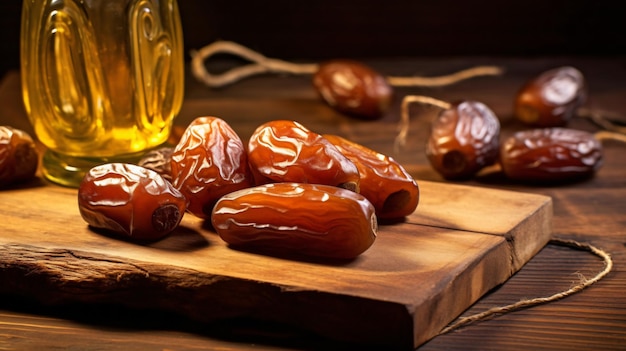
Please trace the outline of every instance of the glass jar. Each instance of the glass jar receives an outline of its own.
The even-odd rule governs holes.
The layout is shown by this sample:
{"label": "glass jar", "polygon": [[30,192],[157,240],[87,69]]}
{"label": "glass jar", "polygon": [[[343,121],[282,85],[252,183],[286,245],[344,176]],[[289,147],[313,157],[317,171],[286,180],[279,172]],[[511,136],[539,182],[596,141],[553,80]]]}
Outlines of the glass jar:
{"label": "glass jar", "polygon": [[23,0],[21,35],[21,67],[23,98],[28,116],[37,137],[48,148],[43,157],[42,166],[44,176],[54,182],[68,186],[77,186],[87,170],[96,165],[107,162],[130,162],[137,159],[147,150],[158,146],[167,141],[175,118],[182,105],[184,90],[184,62],[182,29],[176,0]]}

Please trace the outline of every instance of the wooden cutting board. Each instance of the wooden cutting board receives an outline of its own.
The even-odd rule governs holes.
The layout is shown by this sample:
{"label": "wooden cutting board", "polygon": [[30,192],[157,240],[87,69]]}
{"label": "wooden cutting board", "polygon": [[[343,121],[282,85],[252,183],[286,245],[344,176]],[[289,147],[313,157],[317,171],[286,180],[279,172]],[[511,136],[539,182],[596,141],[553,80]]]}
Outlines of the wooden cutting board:
{"label": "wooden cutting board", "polygon": [[182,314],[200,322],[237,318],[283,323],[338,340],[384,345],[388,348],[412,349],[430,339],[490,289],[504,282],[546,244],[551,234],[552,202],[549,197],[514,192],[422,181],[420,203],[416,212],[400,223],[382,225],[374,246],[351,262],[309,262],[267,256],[230,249],[204,222],[187,213],[179,229],[161,241],[147,245],[140,245],[92,232],[78,213],[76,190],[41,182],[16,189],[0,190],[0,292],[27,295],[49,304],[76,303],[112,303],[138,308],[155,308]]}

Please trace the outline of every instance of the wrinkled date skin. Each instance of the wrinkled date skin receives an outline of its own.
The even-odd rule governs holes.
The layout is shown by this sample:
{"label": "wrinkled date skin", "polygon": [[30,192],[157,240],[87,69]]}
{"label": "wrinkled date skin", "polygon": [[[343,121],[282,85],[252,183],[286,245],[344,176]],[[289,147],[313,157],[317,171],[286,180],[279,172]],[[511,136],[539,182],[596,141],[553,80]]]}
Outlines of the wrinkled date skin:
{"label": "wrinkled date skin", "polygon": [[313,84],[321,98],[330,106],[343,113],[368,120],[380,118],[388,109],[392,101],[393,91],[386,78],[368,66],[356,61],[346,60],[333,60],[322,63],[313,77]]}
{"label": "wrinkled date skin", "polygon": [[391,157],[379,153],[364,146],[336,135],[322,135],[334,145],[357,166],[360,176],[360,194],[366,197],[374,206],[378,219],[394,219],[404,217],[414,212],[418,205],[419,199],[419,188],[417,183],[409,173],[396,161]]}
{"label": "wrinkled date skin", "polygon": [[593,175],[602,163],[602,144],[590,133],[579,130],[555,127],[521,131],[516,133],[504,141],[501,147],[501,164],[504,172],[508,178],[521,181],[550,182],[582,179]]}
{"label": "wrinkled date skin", "polygon": [[6,126],[0,126],[0,188],[12,184],[32,179],[35,175],[38,165],[39,159],[35,144],[31,136],[27,133],[18,129]]}
{"label": "wrinkled date skin", "polygon": [[138,241],[157,240],[172,232],[179,224],[186,210],[187,201],[184,196],[167,181],[154,171],[133,164],[115,163],[109,163],[92,168],[85,176],[79,187],[78,194],[78,202],[80,214],[90,226],[114,232]]}
{"label": "wrinkled date skin", "polygon": [[273,182],[290,182],[324,184],[336,186],[359,192],[360,177],[356,165],[345,156],[331,143],[319,134],[312,132],[297,122],[286,120],[274,120],[266,123],[258,127],[249,139],[248,154],[250,166],[257,184],[261,184]]}
{"label": "wrinkled date skin", "polygon": [[172,183],[189,201],[188,211],[198,217],[203,218],[209,218],[215,202],[222,196],[233,191],[253,186],[253,179],[248,166],[246,150],[242,141],[233,129],[222,119],[210,116],[195,118],[188,126],[172,153],[171,160]]}
{"label": "wrinkled date skin", "polygon": [[587,100],[587,89],[583,74],[574,67],[565,66],[546,71],[527,82],[517,94],[515,102],[515,115],[519,120],[528,125],[538,127],[555,127],[564,126],[575,114],[578,108]]}
{"label": "wrinkled date skin", "polygon": [[462,101],[454,104],[448,109],[442,111],[432,126],[431,132],[426,149],[426,155],[433,168],[446,179],[453,180],[461,180],[470,178],[483,168],[495,163],[498,159],[499,145],[500,123],[497,117],[490,108],[480,102],[474,101]]}
{"label": "wrinkled date skin", "polygon": [[171,181],[171,158],[173,151],[173,147],[163,147],[148,151],[138,162],[137,165],[154,171],[160,174],[164,178],[169,181]]}
{"label": "wrinkled date skin", "polygon": [[224,241],[233,246],[277,254],[339,259],[352,259],[364,252],[374,243],[378,229],[374,206],[364,197],[351,191],[331,186],[300,183],[275,183],[262,185],[228,194],[217,202],[212,215],[212,224],[219,235]]}

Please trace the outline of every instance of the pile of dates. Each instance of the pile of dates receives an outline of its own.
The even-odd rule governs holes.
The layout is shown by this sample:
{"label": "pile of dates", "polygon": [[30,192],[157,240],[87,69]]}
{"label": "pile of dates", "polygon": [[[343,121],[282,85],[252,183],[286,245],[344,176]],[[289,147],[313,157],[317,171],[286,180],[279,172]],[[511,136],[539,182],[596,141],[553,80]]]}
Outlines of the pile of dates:
{"label": "pile of dates", "polygon": [[462,101],[454,103],[448,108],[442,111],[431,127],[431,132],[427,143],[426,154],[431,166],[444,178],[450,180],[464,180],[472,177],[485,167],[500,163],[503,172],[509,179],[530,183],[552,183],[582,179],[593,175],[602,163],[602,144],[592,133],[565,127],[586,99],[587,94],[584,76],[574,67],[565,66],[546,71],[530,80],[520,89],[515,100],[515,117],[533,129],[519,131],[500,142],[500,122],[492,110],[480,102],[474,101]]}
{"label": "pile of dates", "polygon": [[336,135],[320,135],[292,120],[276,120],[260,125],[251,136],[246,145],[233,129],[220,117],[198,117],[190,123],[175,147],[158,149],[147,154],[137,165],[112,163],[95,167],[86,174],[79,188],[78,202],[81,215],[90,226],[121,234],[135,240],[157,240],[174,231],[186,212],[209,221],[222,239],[232,247],[281,254],[338,259],[351,259],[366,251],[374,243],[378,228],[378,219],[398,219],[414,213],[419,201],[418,183],[392,158]]}

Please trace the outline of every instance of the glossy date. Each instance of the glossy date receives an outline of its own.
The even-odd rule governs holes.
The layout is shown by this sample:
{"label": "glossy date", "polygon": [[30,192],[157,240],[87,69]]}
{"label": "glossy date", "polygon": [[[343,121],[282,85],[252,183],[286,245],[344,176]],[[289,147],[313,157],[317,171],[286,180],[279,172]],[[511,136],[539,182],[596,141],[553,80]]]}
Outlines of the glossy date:
{"label": "glossy date", "polygon": [[449,109],[443,110],[432,126],[426,149],[426,155],[433,168],[446,179],[457,180],[470,178],[483,168],[497,162],[499,149],[500,122],[492,110],[483,103],[475,101],[462,101],[452,104]]}
{"label": "glossy date", "polygon": [[24,131],[8,126],[0,126],[0,188],[15,183],[28,180],[33,178],[37,169],[39,160],[38,154],[32,137]]}
{"label": "glossy date", "polygon": [[590,133],[579,130],[555,127],[551,128],[527,130],[518,132],[505,140],[501,147],[501,163],[504,173],[511,179],[523,181],[559,181],[579,179],[592,176],[602,163],[602,144]]}
{"label": "glossy date", "polygon": [[536,127],[554,127],[565,126],[570,119],[575,115],[577,109],[586,101],[587,95],[586,83],[583,75],[577,68],[567,66],[552,69],[544,72],[527,82],[517,94],[515,102],[515,116],[524,123]]}
{"label": "glossy date", "polygon": [[300,183],[275,183],[262,185],[234,192],[224,196],[216,204],[211,218],[213,226],[223,240],[234,247],[244,248],[279,254],[341,259],[352,259],[365,251],[374,243],[377,232],[377,222],[374,208],[366,198],[354,192],[332,186]]}
{"label": "glossy date", "polygon": [[318,93],[327,104],[341,112],[365,119],[375,119],[381,117],[388,109],[392,99],[393,91],[386,78],[368,66],[356,61],[348,60],[332,60],[321,64],[313,79],[313,83]]}
{"label": "glossy date", "polygon": [[164,237],[177,227],[185,212],[187,201],[184,196],[167,181],[154,171],[133,164],[115,163],[110,163],[95,167],[88,171],[81,183],[78,192],[78,203],[81,216],[90,226],[114,232],[128,237],[134,240],[155,240]]}
{"label": "glossy date", "polygon": [[217,117],[207,116],[194,119],[188,126],[172,153],[171,158],[171,167],[172,183],[189,201],[188,211],[200,218],[209,218],[215,202],[222,196],[233,191],[249,187],[254,183],[248,166],[247,155],[243,142],[233,129],[223,120]]}
{"label": "glossy date", "polygon": [[331,143],[319,134],[313,132],[297,122],[286,120],[274,120],[259,126],[250,137],[248,147],[248,155],[250,167],[257,184],[276,182],[289,182],[323,184],[337,186],[358,192],[360,177],[356,165],[345,156]]}
{"label": "glossy date", "polygon": [[419,188],[417,183],[409,173],[393,158],[336,135],[325,134],[324,137],[334,145],[357,166],[360,177],[360,194],[366,197],[374,206],[379,219],[390,219],[404,217],[414,212],[418,205],[419,199]]}

